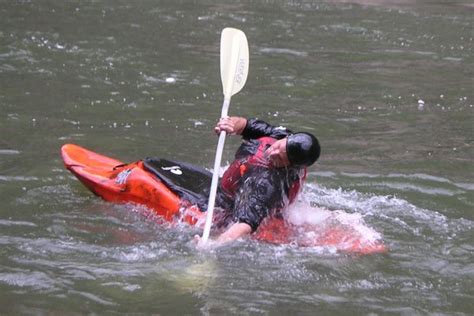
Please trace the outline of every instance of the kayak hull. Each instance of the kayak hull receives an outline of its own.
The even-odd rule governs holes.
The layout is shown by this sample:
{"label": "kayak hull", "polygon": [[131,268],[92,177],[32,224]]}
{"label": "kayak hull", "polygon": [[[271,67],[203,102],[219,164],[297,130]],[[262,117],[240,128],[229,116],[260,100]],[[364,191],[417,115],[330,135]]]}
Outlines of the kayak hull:
{"label": "kayak hull", "polygon": [[181,201],[179,197],[175,194],[161,182],[144,169],[142,161],[126,164],[122,162],[94,152],[73,144],[65,144],[60,151],[66,168],[70,171],[91,191],[105,200],[116,203],[133,203],[146,206],[151,209],[158,215],[168,221],[183,220],[193,225],[197,223],[200,219],[204,218],[204,214],[195,207],[188,206],[183,214],[182,209],[185,205]]}

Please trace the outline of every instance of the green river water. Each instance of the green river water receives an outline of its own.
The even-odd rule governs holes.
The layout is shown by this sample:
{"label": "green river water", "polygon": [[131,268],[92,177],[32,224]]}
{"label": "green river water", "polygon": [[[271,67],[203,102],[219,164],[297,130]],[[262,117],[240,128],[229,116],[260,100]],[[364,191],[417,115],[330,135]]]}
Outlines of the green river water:
{"label": "green river water", "polygon": [[[471,0],[447,1],[370,0],[348,1],[51,1],[0,1],[0,315],[118,314],[203,315],[361,315],[470,315],[474,313],[474,114],[474,4]],[[188,242],[197,231],[187,226],[169,227],[149,218],[149,212],[138,206],[109,204],[92,195],[64,168],[59,153],[62,144],[75,143],[127,162],[153,155],[185,161],[212,168],[217,140],[212,130],[220,112],[222,97],[219,69],[219,41],[221,29],[230,25],[246,32],[250,50],[250,72],[245,88],[232,99],[230,114],[263,119],[295,130],[312,132],[320,138],[323,150],[319,163],[311,167],[300,205],[306,205],[303,221],[340,209],[351,225],[370,228],[367,233],[378,232],[389,250],[386,254],[359,256],[337,253],[333,249],[278,246],[246,240],[206,254],[198,251]],[[240,139],[227,138],[223,161],[229,163]]]}

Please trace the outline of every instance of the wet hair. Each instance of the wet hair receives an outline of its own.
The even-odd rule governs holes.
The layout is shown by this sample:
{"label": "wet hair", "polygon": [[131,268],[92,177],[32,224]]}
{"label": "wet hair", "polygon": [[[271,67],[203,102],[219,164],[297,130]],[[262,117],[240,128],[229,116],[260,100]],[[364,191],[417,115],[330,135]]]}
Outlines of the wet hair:
{"label": "wet hair", "polygon": [[299,166],[309,166],[316,162],[320,155],[321,150],[319,142],[316,137],[309,133],[302,132],[290,135],[287,140],[286,149],[288,158],[291,164]]}

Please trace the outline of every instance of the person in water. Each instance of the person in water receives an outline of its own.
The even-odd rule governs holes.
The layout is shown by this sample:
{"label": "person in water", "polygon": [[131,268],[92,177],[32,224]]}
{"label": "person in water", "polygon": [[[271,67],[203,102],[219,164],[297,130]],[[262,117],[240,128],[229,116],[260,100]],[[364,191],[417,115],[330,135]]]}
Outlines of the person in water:
{"label": "person in water", "polygon": [[[214,130],[218,134],[223,130],[229,135],[242,135],[243,141],[235,155],[235,159],[223,175],[218,190],[216,205],[223,210],[220,226],[227,225],[227,229],[210,244],[220,245],[240,238],[255,232],[264,219],[269,216],[278,216],[280,211],[294,201],[306,176],[306,168],[316,162],[320,155],[320,146],[316,137],[309,133],[294,133],[283,127],[276,127],[257,119],[248,119],[241,117],[223,117],[217,124]],[[200,244],[201,240],[199,236],[194,236],[198,246],[206,246]]]}

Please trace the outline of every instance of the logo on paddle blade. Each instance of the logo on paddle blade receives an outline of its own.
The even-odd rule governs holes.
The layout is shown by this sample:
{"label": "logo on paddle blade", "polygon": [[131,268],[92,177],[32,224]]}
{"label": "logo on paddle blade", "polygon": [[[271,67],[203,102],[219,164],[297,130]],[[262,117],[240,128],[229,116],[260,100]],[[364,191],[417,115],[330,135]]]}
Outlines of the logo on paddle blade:
{"label": "logo on paddle blade", "polygon": [[235,77],[235,79],[236,83],[240,84],[247,78],[243,78],[245,77],[246,59],[245,58],[241,58],[238,63],[237,66]]}

